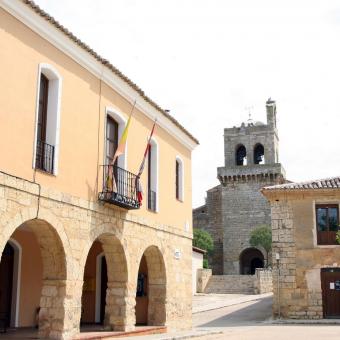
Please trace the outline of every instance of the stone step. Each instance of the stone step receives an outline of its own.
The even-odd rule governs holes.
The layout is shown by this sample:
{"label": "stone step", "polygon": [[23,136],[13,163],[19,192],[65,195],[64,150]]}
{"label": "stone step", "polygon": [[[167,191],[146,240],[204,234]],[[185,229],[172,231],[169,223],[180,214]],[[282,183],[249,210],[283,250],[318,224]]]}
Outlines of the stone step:
{"label": "stone step", "polygon": [[254,294],[254,277],[249,275],[213,275],[210,279],[205,289],[204,293],[228,294],[232,293],[247,294]]}

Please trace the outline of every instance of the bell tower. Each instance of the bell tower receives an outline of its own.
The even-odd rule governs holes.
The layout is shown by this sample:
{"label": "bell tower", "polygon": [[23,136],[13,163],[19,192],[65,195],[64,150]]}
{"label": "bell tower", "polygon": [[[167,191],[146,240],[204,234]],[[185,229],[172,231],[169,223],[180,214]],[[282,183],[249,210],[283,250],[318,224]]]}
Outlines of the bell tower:
{"label": "bell tower", "polygon": [[263,250],[251,248],[249,244],[250,232],[260,225],[271,225],[270,206],[260,192],[261,187],[283,183],[285,179],[285,172],[279,161],[279,154],[278,150],[279,142],[276,120],[276,102],[270,98],[266,102],[267,124],[250,119],[238,127],[224,128],[224,151],[225,165],[217,169],[218,178],[221,184],[222,196],[223,246],[223,274],[244,274],[249,272],[251,263],[259,263],[266,257],[264,253],[262,258],[244,259],[245,254],[259,254]]}

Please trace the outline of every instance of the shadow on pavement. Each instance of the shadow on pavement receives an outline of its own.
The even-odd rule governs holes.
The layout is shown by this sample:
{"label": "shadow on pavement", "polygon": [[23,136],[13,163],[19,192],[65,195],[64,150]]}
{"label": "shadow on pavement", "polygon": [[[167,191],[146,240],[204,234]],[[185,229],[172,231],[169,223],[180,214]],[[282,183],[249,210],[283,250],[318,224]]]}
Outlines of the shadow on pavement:
{"label": "shadow on pavement", "polygon": [[209,311],[205,313],[208,319],[213,318],[213,315],[221,313],[224,309],[225,313],[222,317],[218,316],[214,319],[210,321],[203,324],[197,324],[196,327],[232,327],[252,325],[260,323],[270,318],[272,314],[272,296],[261,299],[260,301],[253,302],[250,306],[248,302],[244,303],[244,307],[238,305],[239,307],[237,311],[231,311],[238,306],[230,306],[222,308],[218,310]]}

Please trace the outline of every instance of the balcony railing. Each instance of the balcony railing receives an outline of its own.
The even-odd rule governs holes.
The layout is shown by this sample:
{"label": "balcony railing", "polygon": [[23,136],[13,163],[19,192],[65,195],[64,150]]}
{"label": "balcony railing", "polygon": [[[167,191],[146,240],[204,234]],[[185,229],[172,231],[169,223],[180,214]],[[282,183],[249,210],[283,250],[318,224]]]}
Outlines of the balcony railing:
{"label": "balcony railing", "polygon": [[157,195],[155,191],[149,190],[148,193],[148,209],[152,211],[156,211],[156,207]]}
{"label": "balcony railing", "polygon": [[103,181],[102,192],[99,193],[99,200],[106,202],[128,209],[140,209],[140,203],[137,197],[137,176],[132,173],[114,165],[102,165],[103,173]]}
{"label": "balcony railing", "polygon": [[49,173],[53,173],[54,169],[54,157],[55,147],[43,141],[39,140],[37,140],[36,151],[36,156],[35,167],[38,169],[45,171]]}

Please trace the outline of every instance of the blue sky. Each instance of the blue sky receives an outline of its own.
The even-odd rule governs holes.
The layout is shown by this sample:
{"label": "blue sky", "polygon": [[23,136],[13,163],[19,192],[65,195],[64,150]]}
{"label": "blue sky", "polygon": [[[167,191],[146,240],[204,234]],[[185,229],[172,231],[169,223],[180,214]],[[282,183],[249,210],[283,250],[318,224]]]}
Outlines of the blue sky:
{"label": "blue sky", "polygon": [[288,179],[295,181],[340,175],[340,117],[340,2],[336,1],[226,0],[97,0],[35,0],[40,6],[129,77],[163,108],[170,109],[172,115],[200,140],[200,146],[193,152],[193,207],[203,204],[206,190],[217,184],[216,168],[223,165],[223,128],[238,125],[249,118],[246,107],[252,106],[252,116],[254,120],[265,121],[265,102],[269,96],[277,101],[278,123],[280,142],[280,161],[286,170]]}

